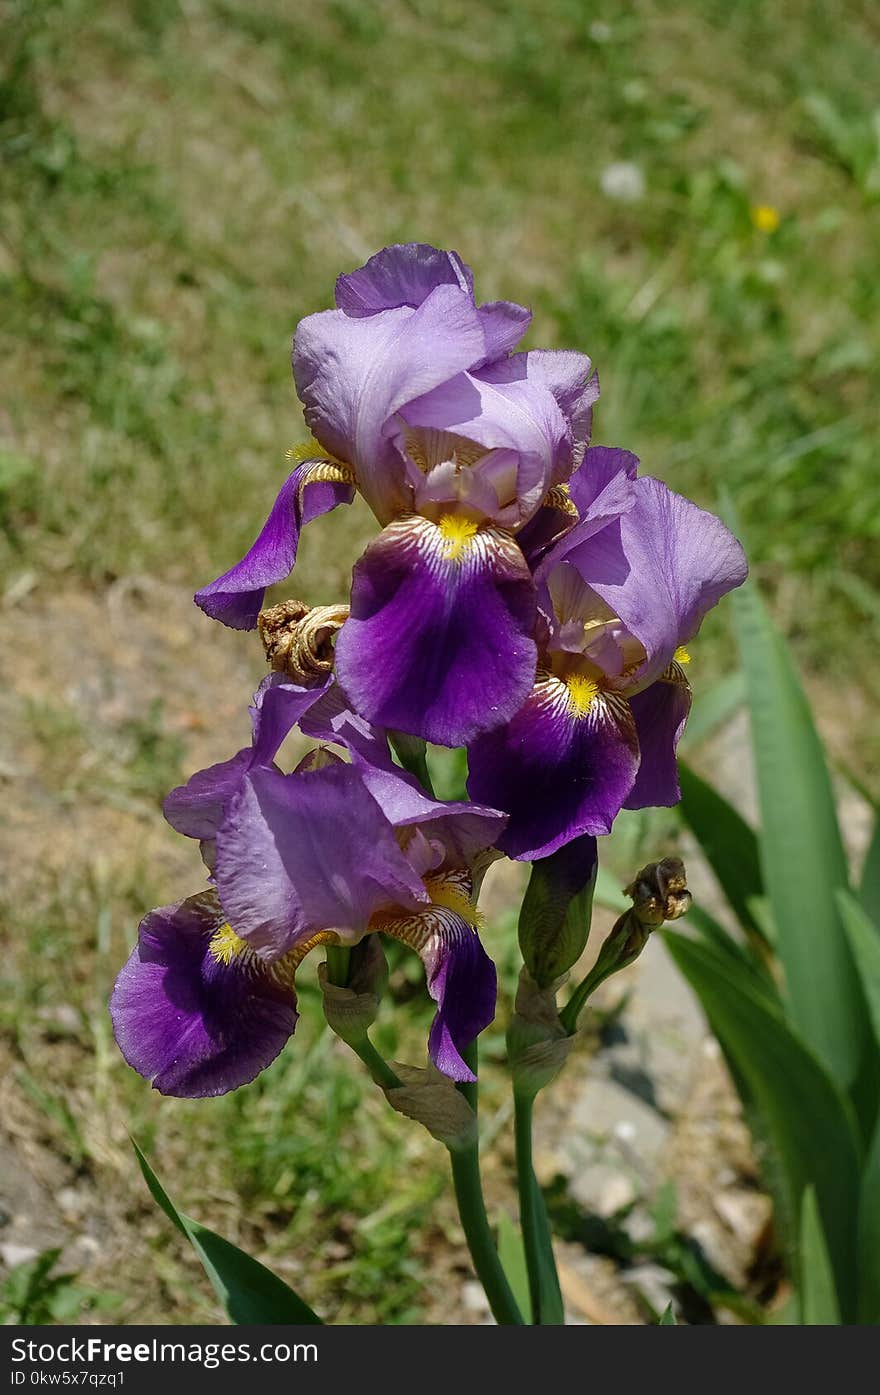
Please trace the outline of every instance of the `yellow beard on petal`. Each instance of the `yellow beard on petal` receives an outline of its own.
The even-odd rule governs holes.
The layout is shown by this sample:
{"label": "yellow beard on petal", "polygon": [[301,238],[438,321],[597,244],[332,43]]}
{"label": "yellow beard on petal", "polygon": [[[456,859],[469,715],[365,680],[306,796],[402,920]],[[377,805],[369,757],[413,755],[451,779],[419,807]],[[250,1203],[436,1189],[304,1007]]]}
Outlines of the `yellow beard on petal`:
{"label": "yellow beard on petal", "polygon": [[675,651],[673,657],[673,661],[681,665],[685,665],[691,663],[691,657],[685,646],[679,646]]}
{"label": "yellow beard on petal", "polygon": [[587,676],[574,674],[566,680],[568,708],[575,717],[583,717],[589,712],[598,694],[598,684]]}
{"label": "yellow beard on petal", "polygon": [[478,531],[478,525],[473,519],[448,514],[441,517],[437,526],[445,544],[445,557],[452,561],[459,561]]}
{"label": "yellow beard on petal", "polygon": [[216,930],[211,939],[208,947],[210,955],[218,962],[227,966],[231,963],[249,948],[247,944],[233,929],[230,924],[226,923]]}

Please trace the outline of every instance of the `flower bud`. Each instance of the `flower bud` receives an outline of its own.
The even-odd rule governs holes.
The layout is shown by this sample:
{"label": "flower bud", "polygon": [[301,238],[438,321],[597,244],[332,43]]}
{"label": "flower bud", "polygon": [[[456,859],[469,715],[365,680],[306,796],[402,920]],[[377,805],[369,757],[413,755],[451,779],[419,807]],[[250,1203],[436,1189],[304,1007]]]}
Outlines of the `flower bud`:
{"label": "flower bud", "polygon": [[634,905],[618,919],[602,946],[595,964],[560,1014],[562,1021],[570,1032],[575,1031],[580,1010],[592,994],[609,976],[631,964],[642,952],[652,931],[668,920],[674,920],[685,914],[691,905],[692,897],[687,889],[684,865],[679,858],[668,858],[644,866],[624,892],[633,898]]}
{"label": "flower bud", "polygon": [[319,983],[323,996],[325,1017],[333,1032],[349,1045],[362,1041],[375,1020],[388,977],[388,969],[383,948],[378,935],[368,935],[350,950],[348,984],[343,988],[331,982],[327,964],[320,964],[318,970]]}
{"label": "flower bud", "polygon": [[583,952],[590,932],[593,894],[598,864],[595,838],[585,835],[565,845],[549,856],[533,863],[531,876],[519,917],[519,943],[525,964],[536,985],[543,989],[568,971]]}

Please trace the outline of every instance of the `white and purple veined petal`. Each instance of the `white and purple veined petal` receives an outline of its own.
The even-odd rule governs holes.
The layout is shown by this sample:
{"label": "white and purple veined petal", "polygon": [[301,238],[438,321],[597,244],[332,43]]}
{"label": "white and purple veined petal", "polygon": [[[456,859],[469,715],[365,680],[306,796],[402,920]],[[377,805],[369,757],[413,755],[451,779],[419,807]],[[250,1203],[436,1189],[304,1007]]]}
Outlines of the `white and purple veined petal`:
{"label": "white and purple veined petal", "polygon": [[237,942],[226,922],[214,892],[208,892],[150,912],[140,924],[138,944],[117,977],[110,1004],[114,1033],[123,1057],[162,1094],[187,1097],[217,1096],[249,1082],[276,1058],[295,1029],[298,1016],[292,975],[261,959]]}
{"label": "white and purple veined petal", "polygon": [[196,593],[194,600],[208,616],[236,629],[254,629],[267,588],[289,575],[295,564],[301,530],[308,523],[344,503],[351,503],[355,493],[353,472],[336,461],[317,458],[302,462],[291,472],[278,494],[262,530],[245,556],[229,570]]}
{"label": "white and purple veined petal", "polygon": [[340,682],[357,710],[374,723],[448,746],[462,745],[511,717],[531,689],[536,665],[536,648],[533,636],[536,612],[535,588],[528,567],[514,540],[504,532],[452,514],[436,523],[414,515],[391,523],[368,548],[354,568],[350,616],[336,639],[336,667]]}
{"label": "white and purple veined petal", "polygon": [[497,846],[511,858],[532,860],[547,856],[577,836],[607,834],[633,786],[639,765],[639,750],[635,724],[627,700],[614,690],[602,690],[591,679],[576,675],[566,682],[554,676],[542,678],[510,722],[484,735],[468,747],[470,797],[506,811],[511,816]]}
{"label": "white and purple veined petal", "polygon": [[410,916],[390,915],[377,917],[373,926],[411,946],[420,956],[425,967],[427,988],[438,1009],[431,1027],[428,1044],[429,1055],[436,1068],[455,1081],[472,1081],[476,1078],[461,1054],[494,1019],[497,990],[496,970],[477,934],[479,919],[470,900],[467,880],[442,876],[426,883],[433,903]]}

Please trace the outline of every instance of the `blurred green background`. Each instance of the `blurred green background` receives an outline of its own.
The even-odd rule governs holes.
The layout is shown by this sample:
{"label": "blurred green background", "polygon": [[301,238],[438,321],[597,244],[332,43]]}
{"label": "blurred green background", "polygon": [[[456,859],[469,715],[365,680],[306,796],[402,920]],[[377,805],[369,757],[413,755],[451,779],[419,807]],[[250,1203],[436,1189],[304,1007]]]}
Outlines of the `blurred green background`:
{"label": "blurred green background", "polygon": [[[236,559],[254,535],[285,472],[284,449],[304,436],[287,360],[297,319],[330,303],[334,278],[388,242],[417,239],[457,249],[474,268],[479,299],[516,298],[535,309],[529,345],[574,346],[593,356],[602,386],[594,439],[634,449],[646,469],[711,508],[722,486],[735,498],[751,560],[802,663],[832,752],[875,788],[880,740],[870,717],[880,693],[880,502],[875,463],[880,337],[880,10],[868,1],[640,0],[628,6],[561,0],[317,0],[34,0],[0,4],[0,331],[1,715],[8,744],[1,757],[3,1113],[10,1155],[48,1195],[70,1194],[40,1244],[90,1233],[92,1300],[61,1285],[59,1302],[106,1320],[212,1320],[217,1310],[140,1193],[127,1149],[126,1126],[157,1151],[157,1163],[186,1207],[277,1264],[325,1314],[364,1322],[453,1318],[463,1255],[437,1149],[396,1129],[316,1025],[262,1082],[219,1104],[160,1105],[117,1059],[105,1015],[106,994],[143,910],[199,885],[197,858],[162,826],[158,803],[170,784],[244,742],[246,701],[262,670],[253,641],[207,625],[187,595]],[[309,530],[295,592],[316,603],[337,598],[372,521],[360,504]],[[693,683],[724,674],[732,654],[721,615],[708,624]],[[494,948],[506,955],[510,913],[499,893]],[[399,967],[396,996],[419,995],[414,975]],[[433,1231],[417,1233],[429,1201]]]}

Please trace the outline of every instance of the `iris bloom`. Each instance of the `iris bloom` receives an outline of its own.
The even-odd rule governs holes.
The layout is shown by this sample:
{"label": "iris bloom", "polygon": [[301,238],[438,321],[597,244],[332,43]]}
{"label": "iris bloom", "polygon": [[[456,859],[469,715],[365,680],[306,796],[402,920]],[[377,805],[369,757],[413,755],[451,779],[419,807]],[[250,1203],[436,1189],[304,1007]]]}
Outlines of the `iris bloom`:
{"label": "iris bloom", "polygon": [[532,547],[554,532],[545,516],[572,512],[564,487],[585,446],[598,387],[587,356],[573,352],[513,352],[531,320],[526,308],[505,301],[476,306],[471,272],[455,254],[411,243],[385,249],[336,285],[336,309],[308,316],[297,328],[293,352],[294,379],[314,441],[287,479],[257,540],[243,560],[195,596],[208,615],[239,628],[254,627],[266,587],[286,576],[294,565],[301,526],[361,492],[382,528],[354,568],[350,616],[336,642],[337,672],[356,709],[380,725],[455,747],[513,717],[534,681],[536,593],[529,562]]}
{"label": "iris bloom", "polygon": [[675,752],[690,709],[691,695],[685,669],[691,658],[683,647],[695,635],[706,612],[747,576],[743,549],[721,521],[650,477],[637,478],[637,459],[623,451],[592,448],[571,483],[570,494],[579,511],[579,522],[542,557],[536,571],[540,592],[540,656],[536,682],[522,707],[504,727],[480,737],[469,747],[469,794],[507,812],[511,818],[498,846],[512,858],[542,858],[581,834],[607,834],[619,809],[672,805],[680,798]]}
{"label": "iris bloom", "polygon": [[[480,873],[506,819],[495,810],[431,800],[391,760],[385,740],[348,709],[337,687],[322,693],[270,680],[255,711],[255,740],[251,749],[195,778],[169,798],[167,811],[174,824],[211,845],[214,887],[204,893],[151,912],[141,923],[137,946],[118,977],[110,1005],[116,1038],[125,1059],[164,1095],[216,1096],[246,1083],[273,1061],[295,1029],[297,1018],[295,972],[308,952],[320,944],[352,946],[376,931],[391,935],[417,950],[425,965],[428,987],[438,1009],[429,1036],[429,1053],[437,1068],[456,1081],[474,1079],[460,1053],[494,1018],[496,970],[480,944],[475,903]],[[350,764],[325,745],[290,775],[271,765],[274,742],[294,710],[308,707],[301,724],[320,740],[349,750]]]}

